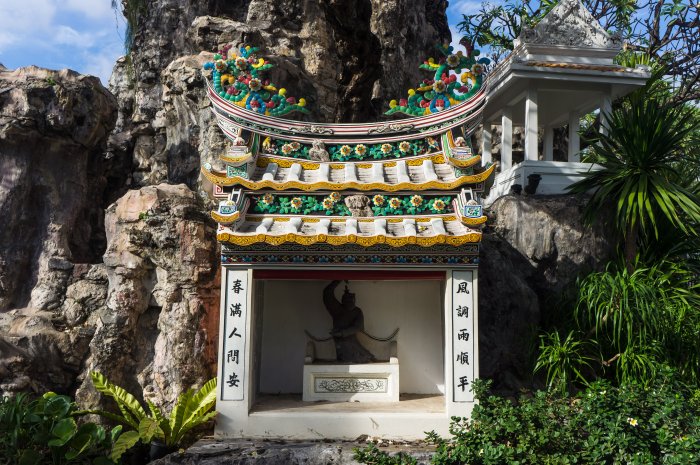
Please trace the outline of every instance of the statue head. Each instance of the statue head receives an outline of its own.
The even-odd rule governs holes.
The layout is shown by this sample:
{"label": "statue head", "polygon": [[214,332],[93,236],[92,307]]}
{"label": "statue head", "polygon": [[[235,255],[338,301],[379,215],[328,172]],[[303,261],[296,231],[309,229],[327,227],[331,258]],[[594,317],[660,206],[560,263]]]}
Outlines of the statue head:
{"label": "statue head", "polygon": [[319,139],[314,139],[312,142],[312,147],[318,149],[325,149],[325,145],[324,142]]}

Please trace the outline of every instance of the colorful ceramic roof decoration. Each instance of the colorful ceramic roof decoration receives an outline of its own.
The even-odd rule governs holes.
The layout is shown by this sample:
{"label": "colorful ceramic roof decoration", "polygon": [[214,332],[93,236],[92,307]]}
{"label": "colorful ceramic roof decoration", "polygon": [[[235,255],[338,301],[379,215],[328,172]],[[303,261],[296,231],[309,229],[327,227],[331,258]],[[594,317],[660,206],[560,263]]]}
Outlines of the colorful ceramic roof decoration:
{"label": "colorful ceramic roof decoration", "polygon": [[[217,238],[222,244],[222,262],[260,266],[303,265],[383,266],[474,266],[478,259],[478,246],[486,219],[477,200],[496,165],[482,166],[480,156],[472,152],[468,137],[479,122],[484,101],[483,65],[488,61],[480,58],[468,41],[463,41],[467,53],[453,53],[451,46],[437,47],[444,57],[438,61],[429,58],[422,67],[435,75],[410,92],[407,101],[393,102],[387,114],[404,113],[414,117],[399,121],[359,124],[326,124],[287,120],[279,117],[294,111],[308,113],[304,100],[290,98],[262,75],[272,64],[256,55],[257,47],[224,48],[206,65],[208,92],[218,124],[231,143],[231,148],[214,163],[203,165],[202,172],[220,205],[211,215],[219,223]],[[453,130],[461,127],[462,136],[453,136]]]}
{"label": "colorful ceramic roof decoration", "polygon": [[266,115],[280,116],[296,111],[309,113],[304,107],[306,103],[302,97],[298,102],[294,97],[286,97],[286,89],[282,88],[278,89],[269,79],[264,76],[268,70],[274,67],[269,61],[257,56],[258,48],[249,46],[242,47],[237,51],[230,45],[220,50],[214,57],[214,61],[205,64],[204,68],[212,71],[211,82],[214,90],[218,96],[234,104],[251,111]]}
{"label": "colorful ceramic roof decoration", "polygon": [[420,68],[434,73],[432,79],[425,79],[417,84],[416,88],[408,90],[408,97],[390,102],[390,108],[385,114],[403,113],[414,116],[426,115],[445,110],[466,100],[475,95],[481,88],[483,83],[485,66],[489,64],[490,60],[486,58],[477,58],[480,52],[473,47],[472,41],[465,37],[459,43],[465,46],[466,55],[460,51],[453,53],[453,46],[437,46],[438,51],[444,56],[437,61],[431,57],[422,64]]}

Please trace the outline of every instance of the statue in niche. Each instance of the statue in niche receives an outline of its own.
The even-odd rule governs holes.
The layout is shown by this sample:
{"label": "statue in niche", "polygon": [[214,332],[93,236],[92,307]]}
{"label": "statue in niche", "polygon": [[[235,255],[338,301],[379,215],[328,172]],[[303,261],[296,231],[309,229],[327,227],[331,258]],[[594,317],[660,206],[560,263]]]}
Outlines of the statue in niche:
{"label": "statue in niche", "polygon": [[365,195],[357,194],[359,195],[352,195],[345,198],[344,202],[350,211],[353,217],[369,217],[373,216],[373,212],[370,206],[370,199]]}
{"label": "statue in niche", "polygon": [[328,152],[325,148],[324,142],[318,139],[314,139],[312,142],[312,147],[308,152],[311,160],[313,161],[330,162],[330,156]]}
{"label": "statue in niche", "polygon": [[372,362],[376,361],[375,357],[365,348],[361,344],[357,338],[357,333],[364,331],[364,319],[362,310],[355,306],[355,294],[350,292],[346,282],[345,290],[340,302],[335,296],[335,290],[339,284],[340,280],[335,280],[326,286],[323,292],[323,300],[326,308],[333,320],[333,328],[330,334],[334,340],[336,351],[336,357],[338,362],[359,364]]}

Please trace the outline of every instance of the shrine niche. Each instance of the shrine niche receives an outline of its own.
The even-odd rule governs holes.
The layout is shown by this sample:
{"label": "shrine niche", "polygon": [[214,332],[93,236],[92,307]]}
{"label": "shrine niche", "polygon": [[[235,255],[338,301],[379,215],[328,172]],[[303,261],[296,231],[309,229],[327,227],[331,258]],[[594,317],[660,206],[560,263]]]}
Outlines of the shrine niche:
{"label": "shrine niche", "polygon": [[225,47],[207,65],[207,89],[218,125],[232,144],[216,164],[205,164],[201,171],[219,205],[211,215],[218,223],[217,237],[222,247],[222,293],[217,434],[221,436],[315,438],[322,430],[324,437],[354,438],[362,434],[419,439],[427,429],[446,433],[451,416],[468,416],[474,404],[470,383],[478,376],[476,283],[481,228],[486,220],[478,200],[496,165],[484,164],[469,144],[471,131],[479,124],[486,94],[483,73],[486,61],[466,38],[461,52],[445,46],[436,47],[439,57],[427,59],[421,66],[427,77],[407,92],[406,97],[391,102],[387,114],[409,116],[392,122],[357,124],[310,123],[280,118],[292,112],[308,112],[305,99],[292,97],[265,77],[272,64],[253,46]]}

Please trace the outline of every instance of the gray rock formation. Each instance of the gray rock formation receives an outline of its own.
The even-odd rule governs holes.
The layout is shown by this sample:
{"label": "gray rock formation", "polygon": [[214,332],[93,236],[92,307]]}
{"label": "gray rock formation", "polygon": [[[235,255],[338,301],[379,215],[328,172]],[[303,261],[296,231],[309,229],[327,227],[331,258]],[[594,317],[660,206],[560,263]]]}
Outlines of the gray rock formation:
{"label": "gray rock formation", "polygon": [[[152,463],[156,465],[246,465],[252,464],[261,465],[360,465],[353,458],[355,448],[363,448],[367,443],[359,442],[269,441],[228,440],[224,442],[215,440],[204,439],[182,453],[174,453]],[[384,451],[393,456],[400,452],[408,453],[417,460],[417,465],[425,465],[430,463],[433,447],[422,443],[390,444],[385,441],[378,446]]]}
{"label": "gray rock formation", "polygon": [[214,372],[218,317],[218,250],[214,233],[214,222],[203,213],[203,205],[185,185],[158,185],[129,192],[107,210],[106,221],[108,245],[103,264],[75,266],[71,272],[62,305],[52,312],[30,307],[0,314],[0,390],[7,393],[25,390],[71,392],[78,388],[76,397],[86,405],[98,405],[101,401],[89,382],[89,371],[100,369],[119,385],[160,405],[168,405],[183,391],[193,386],[201,386]]}
{"label": "gray rock formation", "polygon": [[97,78],[84,76],[68,70],[58,72],[29,67],[13,71],[0,69],[0,216],[2,223],[0,230],[0,312],[8,309],[30,307],[54,311],[62,303],[74,263],[97,261],[104,249],[103,214],[101,200],[106,181],[101,175],[105,161],[103,155],[105,139],[113,127],[116,117],[116,100],[100,83]]}
{"label": "gray rock formation", "polygon": [[530,384],[535,353],[537,332],[544,320],[561,311],[559,305],[563,296],[579,276],[601,268],[612,256],[613,248],[600,223],[591,229],[582,225],[582,210],[586,199],[572,196],[519,196],[509,195],[495,201],[488,212],[489,228],[482,243],[479,272],[480,376],[494,380],[496,388],[506,392],[516,392],[519,388]]}
{"label": "gray rock formation", "polygon": [[214,222],[203,213],[203,206],[194,193],[185,186],[163,184],[130,191],[107,210],[106,219],[108,246],[104,258],[104,266],[109,283],[104,304],[94,315],[94,335],[89,345],[90,351],[83,372],[85,378],[75,397],[89,406],[96,404],[98,399],[87,374],[94,369],[103,372],[114,382],[159,405],[169,405],[182,392],[193,386],[200,386],[213,376],[215,370],[219,299],[218,282],[218,248],[216,243]]}

